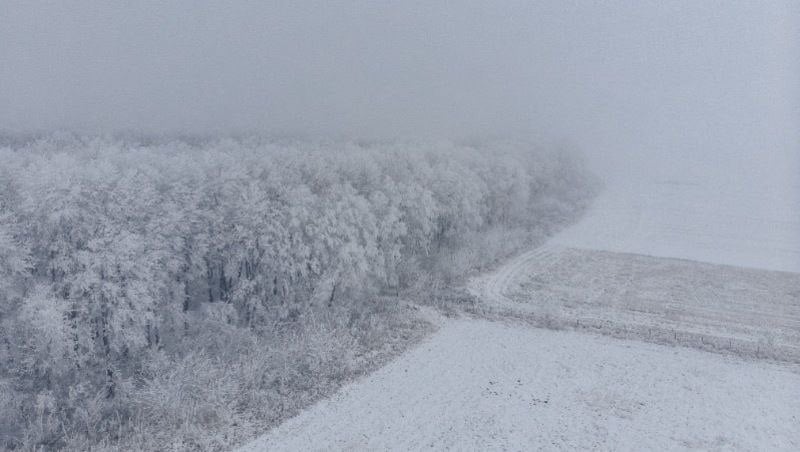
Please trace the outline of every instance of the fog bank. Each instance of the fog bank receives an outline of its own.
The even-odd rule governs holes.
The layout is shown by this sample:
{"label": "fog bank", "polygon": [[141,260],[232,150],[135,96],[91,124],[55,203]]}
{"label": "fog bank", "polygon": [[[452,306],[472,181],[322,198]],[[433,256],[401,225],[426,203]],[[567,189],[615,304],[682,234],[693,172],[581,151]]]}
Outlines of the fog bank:
{"label": "fog bank", "polygon": [[0,131],[68,129],[95,133],[125,130],[202,133],[257,132],[267,134],[361,138],[459,139],[489,136],[510,136],[565,143],[584,149],[599,171],[609,176],[642,173],[683,173],[696,167],[743,169],[756,160],[765,173],[788,179],[800,172],[798,123],[800,116],[800,6],[791,0],[767,2],[661,2],[653,1],[569,2],[552,0],[537,2],[463,2],[448,5],[436,2],[289,2],[280,5],[261,2],[39,2],[5,1],[0,8]]}

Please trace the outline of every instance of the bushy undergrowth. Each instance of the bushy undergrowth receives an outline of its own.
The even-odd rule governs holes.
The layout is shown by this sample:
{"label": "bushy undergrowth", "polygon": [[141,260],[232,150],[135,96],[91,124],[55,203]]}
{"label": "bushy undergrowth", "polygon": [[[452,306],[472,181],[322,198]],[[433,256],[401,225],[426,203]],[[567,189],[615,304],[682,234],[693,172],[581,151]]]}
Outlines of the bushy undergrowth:
{"label": "bushy undergrowth", "polygon": [[[344,308],[315,310],[298,322],[274,327],[266,334],[208,320],[197,322],[198,330],[178,348],[186,352],[172,355],[162,351],[154,353],[147,361],[140,377],[140,384],[132,388],[117,410],[124,410],[130,418],[123,426],[113,417],[106,427],[100,424],[87,434],[77,428],[66,442],[70,449],[159,450],[216,450],[227,449],[265,431],[269,427],[293,415],[313,401],[330,394],[346,382],[378,366],[429,331],[430,327],[408,307],[391,300],[379,298]],[[107,429],[120,429],[119,434],[108,435]],[[104,413],[100,411],[94,415],[103,417]]]}
{"label": "bushy undergrowth", "polygon": [[256,139],[192,140],[113,139],[49,136],[32,139],[4,138],[0,150],[0,384],[0,446],[12,448],[215,449],[230,445],[281,419],[375,365],[416,338],[427,328],[397,296],[409,292],[434,291],[545,235],[580,212],[593,187],[577,160],[569,154],[502,142],[478,146],[390,144],[278,143]]}

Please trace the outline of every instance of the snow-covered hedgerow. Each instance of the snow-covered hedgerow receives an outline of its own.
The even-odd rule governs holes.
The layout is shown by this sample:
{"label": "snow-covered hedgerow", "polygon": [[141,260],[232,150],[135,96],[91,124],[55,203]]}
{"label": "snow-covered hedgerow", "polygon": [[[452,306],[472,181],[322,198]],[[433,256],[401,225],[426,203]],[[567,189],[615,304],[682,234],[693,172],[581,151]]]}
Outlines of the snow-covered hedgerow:
{"label": "snow-covered hedgerow", "polygon": [[[261,348],[322,314],[361,318],[365,300],[437,281],[448,281],[509,252],[507,239],[546,234],[581,211],[592,186],[575,156],[519,144],[497,143],[479,145],[371,144],[268,141],[256,138],[203,140],[66,137],[54,135],[32,139],[2,138],[0,177],[0,363],[0,446],[64,446],[69,444],[118,443],[154,418],[165,398],[180,372],[199,378],[197,392],[205,384],[197,372],[233,378],[221,371],[241,350],[209,346],[205,335],[216,334]],[[225,404],[208,401],[182,421],[184,430],[219,418],[210,406],[236,411],[230,400],[243,400],[241,382],[231,382]],[[370,337],[369,324],[364,322],[347,340]],[[306,378],[307,388],[271,389],[313,394],[315,378]],[[173,409],[184,407],[178,393]]]}

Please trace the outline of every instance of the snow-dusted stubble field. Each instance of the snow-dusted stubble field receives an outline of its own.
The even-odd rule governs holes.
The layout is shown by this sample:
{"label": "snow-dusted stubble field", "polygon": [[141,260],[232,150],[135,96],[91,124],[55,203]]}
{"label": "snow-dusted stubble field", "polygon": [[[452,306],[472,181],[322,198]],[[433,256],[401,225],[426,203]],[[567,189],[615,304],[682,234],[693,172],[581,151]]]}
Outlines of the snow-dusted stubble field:
{"label": "snow-dusted stubble field", "polygon": [[627,338],[692,347],[755,357],[800,362],[800,274],[729,266],[676,259],[565,247],[550,243],[519,257],[497,271],[472,281],[472,289],[484,302],[489,312],[514,317],[523,317],[536,325],[550,328],[583,330]]}

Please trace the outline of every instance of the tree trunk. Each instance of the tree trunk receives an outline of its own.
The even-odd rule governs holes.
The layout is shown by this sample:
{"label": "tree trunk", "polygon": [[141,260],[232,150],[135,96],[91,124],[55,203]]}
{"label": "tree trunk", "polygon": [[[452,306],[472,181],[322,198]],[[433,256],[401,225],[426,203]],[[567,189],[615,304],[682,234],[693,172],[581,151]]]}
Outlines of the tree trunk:
{"label": "tree trunk", "polygon": [[336,283],[334,283],[330,296],[328,303],[328,307],[332,307],[335,296],[336,291],[338,286],[338,282]]}
{"label": "tree trunk", "polygon": [[213,268],[209,259],[206,257],[204,260],[206,264],[207,290],[208,288],[208,302],[211,303],[214,301],[213,294]]}
{"label": "tree trunk", "polygon": [[104,299],[104,303],[101,309],[101,331],[100,331],[105,363],[106,383],[106,394],[107,398],[113,398],[115,394],[115,386],[113,369],[111,359],[111,350],[108,327],[108,309]]}

